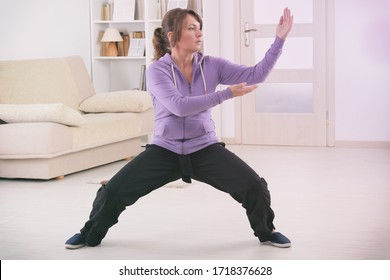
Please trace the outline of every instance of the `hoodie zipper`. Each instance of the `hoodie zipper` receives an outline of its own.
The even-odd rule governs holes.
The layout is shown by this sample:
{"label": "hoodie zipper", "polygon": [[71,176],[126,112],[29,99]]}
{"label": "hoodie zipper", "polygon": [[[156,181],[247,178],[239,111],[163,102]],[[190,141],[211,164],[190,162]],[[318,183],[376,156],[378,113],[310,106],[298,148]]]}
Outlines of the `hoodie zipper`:
{"label": "hoodie zipper", "polygon": [[[183,140],[185,139],[185,122],[186,118],[184,116],[183,118]],[[182,154],[184,154],[184,141],[182,141],[181,140],[182,144]]]}
{"label": "hoodie zipper", "polygon": [[[186,128],[185,122],[186,124],[186,117],[183,117],[183,133],[182,150],[182,154],[184,154],[184,139],[186,139],[185,126]],[[204,94],[206,94],[206,83],[205,78],[201,64],[199,64],[201,74],[203,82],[204,90]],[[175,86],[177,87],[177,83],[174,69],[174,65],[175,64],[171,63],[171,71],[173,78]],[[191,83],[188,83],[189,96],[190,95],[192,94],[192,88]],[[192,81],[194,80],[195,72],[194,70],[193,74]],[[180,74],[182,75],[181,71]]]}

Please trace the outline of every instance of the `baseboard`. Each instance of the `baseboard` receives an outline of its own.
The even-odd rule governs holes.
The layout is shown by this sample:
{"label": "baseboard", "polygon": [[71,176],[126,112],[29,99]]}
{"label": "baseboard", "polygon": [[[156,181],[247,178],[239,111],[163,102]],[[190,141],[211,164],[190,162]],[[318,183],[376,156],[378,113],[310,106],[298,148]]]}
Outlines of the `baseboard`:
{"label": "baseboard", "polygon": [[236,138],[232,137],[223,137],[221,141],[227,144],[233,145],[235,144],[239,144],[241,143],[237,143]]}
{"label": "baseboard", "polygon": [[335,147],[343,147],[362,148],[369,148],[386,149],[390,149],[390,142],[388,141],[350,141],[340,140],[336,140],[335,143]]}
{"label": "baseboard", "polygon": [[[357,141],[339,140],[335,140],[334,143],[334,147],[359,148],[366,148],[385,149],[390,149],[390,141]],[[232,137],[223,137],[222,140],[224,143],[232,145],[240,144],[242,143],[237,143],[236,138]]]}

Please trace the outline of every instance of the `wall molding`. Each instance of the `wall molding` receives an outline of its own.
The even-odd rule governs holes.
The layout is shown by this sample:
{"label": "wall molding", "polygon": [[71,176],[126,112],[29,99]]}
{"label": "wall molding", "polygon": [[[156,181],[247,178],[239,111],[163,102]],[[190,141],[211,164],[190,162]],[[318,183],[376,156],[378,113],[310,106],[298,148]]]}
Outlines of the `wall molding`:
{"label": "wall molding", "polygon": [[350,141],[340,140],[336,140],[335,143],[335,147],[341,147],[360,148],[369,148],[386,149],[390,149],[390,141]]}

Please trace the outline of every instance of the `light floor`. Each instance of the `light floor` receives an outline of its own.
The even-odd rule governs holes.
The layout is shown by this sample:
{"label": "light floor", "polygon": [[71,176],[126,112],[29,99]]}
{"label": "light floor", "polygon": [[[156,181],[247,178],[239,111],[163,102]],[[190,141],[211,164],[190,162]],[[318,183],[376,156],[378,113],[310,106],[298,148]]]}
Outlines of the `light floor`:
{"label": "light floor", "polygon": [[79,260],[83,259],[144,260],[156,259],[165,260],[202,260],[206,259],[241,260],[261,259],[268,260],[339,260],[390,259],[390,150],[378,149],[242,146],[228,146],[268,181],[272,199],[272,206],[276,214],[275,223],[277,229],[289,237],[293,243],[292,248],[284,249],[261,245],[252,233],[243,208],[229,196],[197,181],[190,185],[176,183],[162,188],[141,199],[122,214],[119,223],[112,228],[99,247],[74,250],[64,250],[64,241],[79,230],[85,222],[91,208],[91,204],[99,185],[89,183],[102,178],[109,177],[124,165],[123,161],[67,176],[62,180],[41,181],[0,179],[0,260],[36,259]]}

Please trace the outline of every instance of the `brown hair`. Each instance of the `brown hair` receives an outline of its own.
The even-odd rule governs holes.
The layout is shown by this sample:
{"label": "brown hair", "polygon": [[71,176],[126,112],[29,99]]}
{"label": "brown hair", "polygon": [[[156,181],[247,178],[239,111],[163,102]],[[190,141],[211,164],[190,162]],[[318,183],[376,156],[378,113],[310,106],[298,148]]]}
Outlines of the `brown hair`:
{"label": "brown hair", "polygon": [[[176,8],[171,10],[166,13],[162,21],[162,26],[155,29],[153,39],[154,55],[153,60],[158,60],[167,53],[171,53],[170,48],[175,46],[178,41],[180,40],[183,23],[185,18],[188,14],[194,17],[200,24],[200,30],[203,24],[200,16],[195,12],[193,10]],[[170,32],[174,32],[170,43],[167,35]]]}

